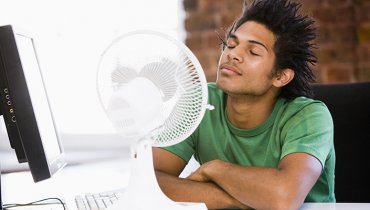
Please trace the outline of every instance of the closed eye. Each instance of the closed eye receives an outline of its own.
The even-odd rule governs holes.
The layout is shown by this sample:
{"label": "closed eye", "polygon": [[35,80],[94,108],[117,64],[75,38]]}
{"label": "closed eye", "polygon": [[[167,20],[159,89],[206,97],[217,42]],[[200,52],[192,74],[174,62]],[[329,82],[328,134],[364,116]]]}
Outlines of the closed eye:
{"label": "closed eye", "polygon": [[250,54],[256,56],[260,56],[260,55],[251,50],[250,49]]}
{"label": "closed eye", "polygon": [[230,49],[236,48],[235,47],[235,45],[227,45],[226,43],[226,47]]}

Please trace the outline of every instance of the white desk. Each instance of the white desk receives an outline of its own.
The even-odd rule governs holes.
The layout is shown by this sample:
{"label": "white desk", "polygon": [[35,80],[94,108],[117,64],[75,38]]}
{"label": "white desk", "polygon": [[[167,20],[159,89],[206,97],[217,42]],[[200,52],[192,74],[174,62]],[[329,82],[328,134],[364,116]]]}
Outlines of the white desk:
{"label": "white desk", "polygon": [[370,203],[305,203],[300,210],[370,210]]}
{"label": "white desk", "polygon": [[[118,189],[126,187],[129,177],[129,161],[126,159],[117,159],[115,160],[103,161],[99,162],[68,166],[51,178],[37,183],[34,183],[30,172],[20,172],[5,174],[2,175],[2,196],[3,204],[14,203],[27,203],[38,200],[51,197],[63,198],[66,202],[74,204],[69,206],[69,210],[73,210],[75,206],[74,203],[74,197],[77,195],[82,195],[86,193],[93,193]],[[50,210],[50,207],[40,208],[40,207],[36,209],[46,210]],[[61,209],[61,207],[52,210]]]}
{"label": "white desk", "polygon": [[[74,166],[69,166],[65,168],[51,179],[45,180],[38,183],[34,183],[29,172],[20,172],[2,175],[3,203],[25,203],[49,197],[53,197],[64,198],[68,203],[74,205],[69,205],[69,210],[74,210],[75,206],[73,200],[76,195],[81,195],[87,193],[106,191],[122,188],[126,186],[129,175],[129,161],[126,159],[116,159],[118,160],[104,161],[91,164],[86,164]],[[355,203],[305,203],[300,210],[370,210],[370,203],[365,204]],[[24,209],[36,210],[61,210],[61,206],[26,208]]]}

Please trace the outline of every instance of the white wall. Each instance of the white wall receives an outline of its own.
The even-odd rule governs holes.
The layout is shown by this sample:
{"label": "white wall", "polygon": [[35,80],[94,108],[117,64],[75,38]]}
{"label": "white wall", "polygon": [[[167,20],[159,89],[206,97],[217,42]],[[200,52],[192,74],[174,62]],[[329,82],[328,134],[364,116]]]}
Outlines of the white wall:
{"label": "white wall", "polygon": [[[119,150],[127,147],[127,143],[115,134],[114,130],[102,111],[98,101],[95,84],[95,76],[101,53],[113,39],[126,32],[138,29],[152,29],[162,31],[180,40],[184,40],[184,33],[183,25],[184,13],[181,0],[53,0],[0,0],[0,25],[10,24],[25,31],[29,32],[34,36],[46,87],[58,130],[66,151],[85,150]],[[0,148],[8,150],[9,146],[4,124],[0,120]]]}

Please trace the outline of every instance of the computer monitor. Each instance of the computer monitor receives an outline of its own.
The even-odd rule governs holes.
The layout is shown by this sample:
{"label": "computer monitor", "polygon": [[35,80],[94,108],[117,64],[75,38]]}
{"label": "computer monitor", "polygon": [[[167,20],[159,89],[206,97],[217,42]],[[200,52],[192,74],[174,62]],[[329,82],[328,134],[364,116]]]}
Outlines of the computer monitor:
{"label": "computer monitor", "polygon": [[54,174],[66,165],[64,151],[58,135],[46,92],[34,43],[33,37],[25,33],[20,32],[10,25],[0,26],[0,114],[3,116],[11,146],[15,151],[19,162],[27,162],[33,178],[34,182],[36,182],[50,178]]}

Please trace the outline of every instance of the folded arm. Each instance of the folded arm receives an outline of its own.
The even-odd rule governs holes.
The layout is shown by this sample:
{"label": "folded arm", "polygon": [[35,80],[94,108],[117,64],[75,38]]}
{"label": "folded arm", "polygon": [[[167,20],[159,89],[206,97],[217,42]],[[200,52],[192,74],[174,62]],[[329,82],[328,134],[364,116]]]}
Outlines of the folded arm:
{"label": "folded arm", "polygon": [[219,186],[229,194],[244,204],[252,207],[256,209],[299,209],[308,193],[316,182],[321,173],[322,167],[319,161],[314,157],[305,153],[293,153],[283,158],[277,168],[251,167],[245,167],[218,160],[211,161],[201,166],[199,169],[189,176],[189,179],[198,181],[207,182],[211,181]]}
{"label": "folded arm", "polygon": [[154,165],[158,182],[163,192],[171,199],[175,201],[188,202],[201,202],[205,203],[208,209],[217,209],[232,208],[247,209],[249,208],[231,196],[216,184],[211,182],[205,182],[186,179],[178,177],[186,165],[185,161],[173,154],[165,150],[158,148],[153,148],[153,153]]}

